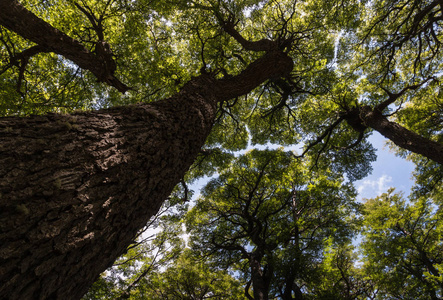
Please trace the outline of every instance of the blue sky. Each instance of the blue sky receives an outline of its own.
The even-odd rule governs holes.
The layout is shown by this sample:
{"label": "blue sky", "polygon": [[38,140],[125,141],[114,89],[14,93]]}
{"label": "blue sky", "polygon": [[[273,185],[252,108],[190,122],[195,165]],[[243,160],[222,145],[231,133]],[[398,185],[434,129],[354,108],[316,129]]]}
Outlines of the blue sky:
{"label": "blue sky", "polygon": [[414,164],[402,158],[397,157],[389,148],[386,144],[386,139],[377,132],[374,132],[369,139],[377,150],[377,160],[372,164],[373,170],[371,174],[365,178],[354,183],[359,193],[358,199],[367,198],[372,198],[386,192],[391,187],[395,187],[397,191],[403,191],[405,196],[409,194],[413,184],[412,175],[414,168]]}

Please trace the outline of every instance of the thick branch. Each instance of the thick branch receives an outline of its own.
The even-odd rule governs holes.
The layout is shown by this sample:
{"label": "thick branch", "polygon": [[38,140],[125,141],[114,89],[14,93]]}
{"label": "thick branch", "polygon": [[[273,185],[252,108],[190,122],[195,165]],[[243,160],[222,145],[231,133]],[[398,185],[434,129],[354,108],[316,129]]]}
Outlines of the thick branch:
{"label": "thick branch", "polygon": [[224,31],[234,38],[237,42],[241,44],[245,50],[254,51],[270,51],[278,49],[278,45],[277,41],[273,41],[266,39],[262,39],[258,41],[250,41],[245,39],[235,28],[235,24],[231,21],[222,21],[222,24]]}
{"label": "thick branch", "polygon": [[104,82],[116,88],[122,93],[126,92],[129,88],[118,80],[114,75],[116,66],[108,45],[102,41],[98,43],[99,50],[94,53],[87,50],[81,43],[55,28],[29,11],[16,1],[12,0],[2,0],[0,3],[0,24],[6,28],[35,43],[46,50],[44,52],[53,52],[63,56],[78,65],[80,68],[91,71],[97,78],[99,82]]}
{"label": "thick branch", "polygon": [[438,163],[443,165],[443,145],[439,143],[423,137],[409,130],[394,122],[390,121],[377,110],[372,110],[370,107],[366,106],[361,108],[360,112],[360,116],[365,125],[374,129],[393,142],[398,146],[415,153],[420,154]]}
{"label": "thick branch", "polygon": [[382,88],[387,94],[388,95],[388,99],[377,105],[375,108],[381,112],[385,109],[391,104],[395,102],[396,100],[402,96],[408,91],[410,90],[414,91],[421,87],[422,86],[430,80],[434,78],[433,77],[429,77],[427,78],[421,82],[414,85],[410,85],[403,88],[400,92],[396,93],[393,93],[384,88]]}
{"label": "thick branch", "polygon": [[219,101],[225,101],[248,93],[265,81],[268,80],[274,80],[279,78],[288,76],[293,69],[293,62],[291,58],[281,51],[272,51],[267,53],[252,63],[242,72],[237,76],[221,79],[219,86],[223,91],[224,97],[219,99]]}

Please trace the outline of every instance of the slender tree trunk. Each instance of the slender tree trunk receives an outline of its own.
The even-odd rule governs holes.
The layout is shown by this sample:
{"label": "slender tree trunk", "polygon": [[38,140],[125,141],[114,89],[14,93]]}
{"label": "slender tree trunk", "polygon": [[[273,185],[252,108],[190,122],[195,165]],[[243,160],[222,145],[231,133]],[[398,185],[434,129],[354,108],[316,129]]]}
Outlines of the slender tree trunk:
{"label": "slender tree trunk", "polygon": [[365,126],[372,128],[377,131],[397,145],[402,148],[424,156],[434,161],[443,165],[443,145],[439,143],[423,137],[409,130],[394,122],[389,121],[382,113],[367,106],[360,108],[360,117]]}
{"label": "slender tree trunk", "polygon": [[216,111],[216,103],[247,93],[267,79],[287,75],[292,69],[292,60],[282,52],[270,52],[251,64],[241,73],[233,78],[216,80],[211,75],[203,75],[193,79],[176,95],[171,98],[150,104],[137,105],[69,115],[57,115],[35,116],[28,118],[4,118],[0,120],[0,299],[79,299],[99,275],[121,255],[139,231],[156,212],[193,162],[211,129]]}
{"label": "slender tree trunk", "polygon": [[[295,282],[295,278],[300,278],[302,249],[301,251],[300,246],[300,229],[298,225],[295,225],[293,229],[292,241],[289,242],[293,244],[293,260],[291,265],[285,277],[285,290],[282,299],[285,300],[304,300],[303,294],[299,286]],[[297,192],[294,187],[292,197],[291,206],[293,214],[293,219],[297,221],[300,217],[299,211],[298,213],[299,200],[297,196]],[[295,298],[291,295],[294,293]]]}
{"label": "slender tree trunk", "polygon": [[253,291],[254,300],[268,300],[268,286],[266,283],[266,279],[260,263],[259,260],[255,259],[253,255],[252,255],[249,262],[251,270],[251,277],[252,281]]}
{"label": "slender tree trunk", "polygon": [[292,274],[287,274],[289,275],[286,275],[284,286],[284,291],[282,295],[282,300],[293,300],[292,293],[294,283],[294,279],[292,275],[291,277]]}

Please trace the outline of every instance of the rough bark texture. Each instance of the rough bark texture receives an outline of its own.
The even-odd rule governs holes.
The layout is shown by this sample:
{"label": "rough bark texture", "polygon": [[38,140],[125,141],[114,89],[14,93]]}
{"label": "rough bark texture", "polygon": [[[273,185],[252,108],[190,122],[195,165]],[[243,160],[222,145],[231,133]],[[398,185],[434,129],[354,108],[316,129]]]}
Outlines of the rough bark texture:
{"label": "rough bark texture", "polygon": [[360,117],[364,125],[374,129],[390,140],[398,146],[414,153],[422,155],[434,161],[443,165],[443,145],[439,143],[423,137],[409,130],[394,122],[389,121],[381,112],[376,109],[374,110],[367,106],[360,108]]}
{"label": "rough bark texture", "polygon": [[216,103],[246,93],[267,79],[287,75],[292,69],[292,60],[283,53],[273,52],[263,56],[234,78],[217,80],[208,75],[203,75],[193,79],[174,97],[154,103],[116,108],[72,115],[50,115],[25,118],[4,118],[0,120],[0,299],[78,299],[84,294],[100,273],[110,266],[117,257],[122,254],[138,232],[157,211],[162,203],[193,162],[211,129],[215,117]]}
{"label": "rough bark texture", "polygon": [[56,299],[80,298],[97,275],[97,270],[104,271],[118,255],[122,254],[137,232],[157,210],[192,162],[210,129],[215,110],[215,98],[208,101],[182,94],[178,98],[149,105],[125,107],[104,112],[88,113],[72,116],[43,116],[25,120],[9,119],[3,121],[0,153],[1,195],[0,239],[2,243],[0,252],[1,266],[0,274],[2,282],[7,282],[0,289],[10,299]]}
{"label": "rough bark texture", "polygon": [[109,46],[103,41],[98,42],[94,53],[87,50],[81,43],[55,28],[29,11],[16,1],[12,0],[0,0],[0,24],[10,30],[15,32],[24,38],[36,43],[40,48],[40,52],[53,52],[61,55],[77,64],[80,68],[91,71],[97,78],[101,82],[105,82],[110,85],[115,87],[121,92],[126,92],[129,88],[118,80],[114,75],[116,68]]}

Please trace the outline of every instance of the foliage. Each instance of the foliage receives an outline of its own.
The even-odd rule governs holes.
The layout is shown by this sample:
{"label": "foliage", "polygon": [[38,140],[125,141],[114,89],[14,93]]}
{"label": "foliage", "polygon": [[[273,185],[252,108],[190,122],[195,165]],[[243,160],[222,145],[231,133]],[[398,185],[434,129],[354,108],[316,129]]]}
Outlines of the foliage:
{"label": "foliage", "polygon": [[320,272],[318,273],[321,278],[318,285],[313,288],[312,294],[315,295],[315,299],[374,299],[377,294],[376,286],[372,280],[366,277],[359,265],[359,259],[355,247],[351,244],[347,244],[337,247],[330,245],[324,251],[325,258]]}
{"label": "foliage", "polygon": [[387,193],[367,201],[364,206],[363,237],[362,247],[365,272],[376,283],[379,290],[378,299],[437,299],[441,297],[443,290],[442,273],[443,253],[442,236],[443,228],[441,207],[437,205],[425,197],[412,200],[409,204],[404,200],[401,194],[396,194],[392,189]]}
{"label": "foliage", "polygon": [[214,270],[205,262],[197,260],[188,248],[182,254],[175,262],[174,266],[169,267],[165,272],[158,273],[151,277],[149,283],[145,286],[146,292],[141,299],[202,299],[244,299],[243,294],[243,290],[239,281],[233,278],[228,272],[221,270]]}
{"label": "foliage", "polygon": [[352,218],[358,207],[353,201],[355,193],[351,186],[343,183],[343,179],[330,171],[310,176],[305,166],[291,159],[291,154],[280,150],[270,151],[253,150],[235,159],[228,168],[220,173],[219,177],[210,181],[204,189],[203,193],[187,216],[187,228],[191,235],[191,247],[219,266],[240,272],[245,281],[252,281],[252,290],[259,288],[254,281],[254,270],[252,266],[255,260],[261,265],[263,276],[269,283],[269,297],[281,297],[285,289],[300,291],[313,288],[318,282],[317,274],[321,268],[323,254],[328,240],[335,245],[342,244],[352,236]]}

